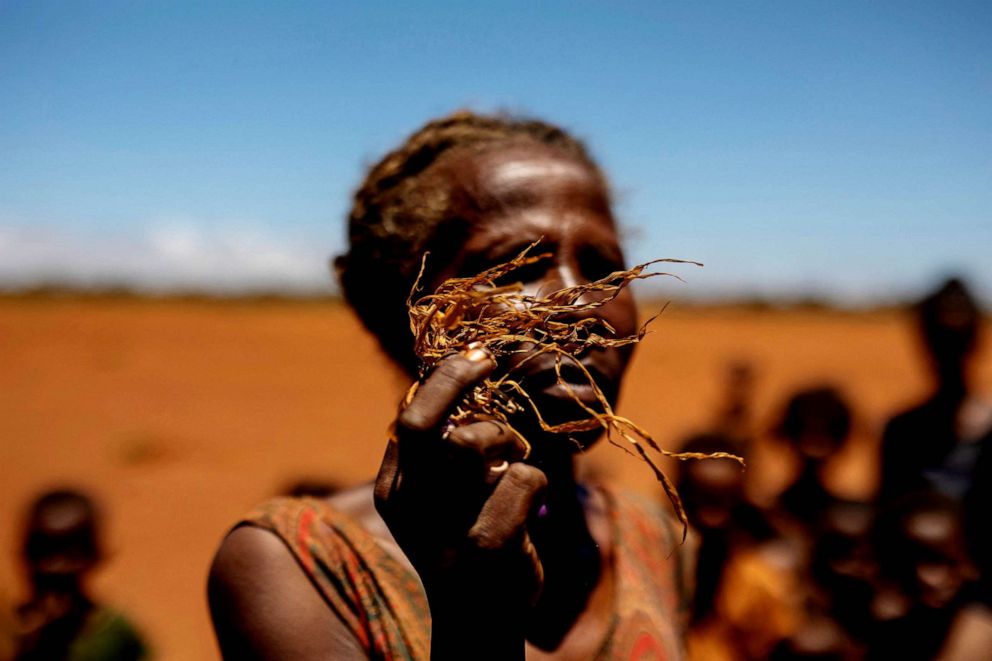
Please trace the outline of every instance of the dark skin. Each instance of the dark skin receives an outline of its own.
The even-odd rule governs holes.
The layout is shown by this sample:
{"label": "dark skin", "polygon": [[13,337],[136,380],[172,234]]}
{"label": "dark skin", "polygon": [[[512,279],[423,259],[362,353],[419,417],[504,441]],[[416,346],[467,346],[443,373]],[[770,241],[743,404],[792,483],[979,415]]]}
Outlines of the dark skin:
{"label": "dark skin", "polygon": [[[611,534],[603,496],[576,483],[574,463],[576,443],[544,434],[533,419],[513,420],[535,448],[526,459],[524,445],[504,426],[489,420],[468,420],[453,429],[446,425],[456,403],[481,379],[499,368],[485,351],[472,350],[445,359],[430,373],[394,422],[395,440],[389,444],[375,484],[332,497],[334,506],[352,515],[400,561],[414,568],[423,582],[432,613],[432,659],[576,659],[592,657],[608,634],[613,605]],[[624,266],[604,182],[584,164],[535,142],[520,142],[477,153],[455,149],[432,166],[437,182],[454,187],[454,213],[469,223],[467,237],[455,259],[438,274],[434,283],[509,260],[534,240],[550,256],[523,273],[527,292],[546,292],[599,278]],[[268,531],[243,526],[226,537],[211,568],[209,591],[216,632],[226,659],[365,659],[356,641],[318,595],[282,543]],[[554,364],[545,364],[525,375],[524,384],[549,418],[577,418],[580,412],[563,387],[546,378]],[[615,401],[631,349],[597,349],[579,356],[611,400]],[[636,331],[636,309],[628,290],[593,313],[625,335]],[[573,386],[580,398],[588,395],[578,380]],[[588,445],[596,440],[591,436],[575,440]]]}

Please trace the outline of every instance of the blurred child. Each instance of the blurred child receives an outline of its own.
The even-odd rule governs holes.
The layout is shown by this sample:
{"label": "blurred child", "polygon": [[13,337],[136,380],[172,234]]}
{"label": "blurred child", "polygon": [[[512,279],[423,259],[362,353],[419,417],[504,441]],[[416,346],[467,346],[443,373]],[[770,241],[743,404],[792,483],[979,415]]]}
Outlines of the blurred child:
{"label": "blurred child", "polygon": [[[846,510],[830,517],[835,500],[824,484],[827,464],[847,440],[851,426],[851,409],[834,388],[818,387],[795,393],[787,402],[775,433],[793,453],[797,470],[791,482],[763,514],[746,505],[740,483],[706,478],[705,471],[716,472],[715,462],[702,462],[687,471],[686,494],[701,537],[697,592],[706,621],[698,621],[690,640],[690,654],[697,659],[848,658],[857,653],[857,647],[841,622],[834,617],[834,597],[856,599],[852,581],[836,582],[840,595],[814,580],[812,568],[817,551],[830,557],[817,558],[826,571],[845,572],[858,544],[852,539],[844,541],[842,537],[864,535],[865,521],[853,521]],[[718,549],[721,540],[725,547],[718,584],[710,597],[706,592],[706,581],[714,571],[706,568],[708,542]],[[831,523],[826,547],[820,552],[815,543],[825,522]],[[756,519],[765,526],[761,535],[753,534]],[[747,544],[729,541],[743,539],[745,531],[752,531]]]}
{"label": "blurred child", "polygon": [[[690,523],[699,539],[696,572],[696,592],[688,645],[690,658],[711,661],[726,661],[763,658],[795,625],[791,595],[794,591],[792,571],[776,562],[778,547],[772,542],[773,531],[759,510],[747,501],[744,494],[743,472],[738,464],[728,460],[711,460],[683,464],[678,487]],[[718,434],[703,434],[692,437],[681,446],[682,451],[707,453],[720,452],[741,452],[736,439]]]}
{"label": "blurred child", "polygon": [[69,661],[133,660],[146,658],[146,648],[140,636],[124,616],[93,601],[86,590],[86,578],[102,558],[98,538],[98,519],[95,506],[87,495],[71,490],[55,490],[42,495],[30,506],[24,541],[23,558],[31,589],[31,597],[17,608],[18,632],[16,659],[20,661]]}
{"label": "blurred child", "polygon": [[[726,561],[732,552],[768,539],[773,532],[760,511],[745,500],[743,470],[736,462],[728,460],[709,460],[683,464],[679,479],[678,490],[691,525],[698,535],[699,540],[693,620],[700,621],[710,614]],[[690,438],[680,446],[683,452],[715,453],[719,452],[740,453],[736,440],[719,434],[701,434]]]}
{"label": "blurred child", "polygon": [[[901,608],[884,612],[876,607],[877,620],[870,635],[869,658],[933,659],[946,641],[952,623],[960,611],[973,601],[975,570],[968,557],[959,505],[952,498],[934,491],[923,491],[903,497],[881,513],[875,532],[876,547],[882,580],[895,587],[903,599]],[[884,591],[880,590],[875,598],[885,597]]]}
{"label": "blurred child", "polygon": [[886,503],[919,489],[933,489],[960,501],[971,485],[972,474],[982,447],[992,434],[992,403],[973,391],[971,374],[981,329],[981,314],[970,292],[960,280],[951,279],[919,303],[916,309],[917,324],[928,357],[934,390],[925,401],[892,419],[885,428],[882,444],[880,500]]}
{"label": "blurred child", "polygon": [[786,442],[793,449],[798,460],[797,476],[778,498],[775,509],[789,516],[807,530],[818,521],[833,498],[825,486],[825,473],[828,462],[841,448],[848,438],[851,430],[851,409],[838,391],[826,385],[796,392],[787,403],[781,420],[775,430],[777,436]]}
{"label": "blurred child", "polygon": [[874,520],[874,507],[867,502],[837,500],[827,507],[821,520],[814,544],[811,562],[811,579],[820,590],[826,606],[825,612],[837,622],[852,640],[864,640],[871,625],[870,608],[878,569],[873,550],[871,536]]}

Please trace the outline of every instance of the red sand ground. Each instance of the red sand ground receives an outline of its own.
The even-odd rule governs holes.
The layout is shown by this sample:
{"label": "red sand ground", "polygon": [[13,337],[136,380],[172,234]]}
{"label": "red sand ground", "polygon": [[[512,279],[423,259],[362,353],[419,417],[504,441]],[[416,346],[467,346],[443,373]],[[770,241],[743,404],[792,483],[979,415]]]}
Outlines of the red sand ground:
{"label": "red sand ground", "polygon": [[[195,303],[168,301],[22,301],[0,299],[0,498],[0,607],[6,613],[22,592],[16,553],[22,508],[35,492],[55,484],[70,483],[91,490],[107,508],[109,561],[94,582],[98,594],[132,614],[147,633],[161,659],[216,658],[204,595],[205,575],[212,553],[227,527],[254,504],[300,476],[325,476],[347,485],[371,478],[383,449],[384,430],[406,383],[392,372],[345,308],[326,303]],[[785,396],[797,387],[825,380],[839,384],[855,403],[860,422],[856,440],[838,464],[836,488],[850,495],[868,494],[874,486],[873,435],[887,415],[925,393],[926,383],[909,325],[902,315],[683,309],[674,308],[660,318],[636,358],[620,410],[669,444],[707,423],[721,398],[725,364],[732,359],[748,359],[758,367],[754,404],[759,425],[766,427]],[[645,466],[606,445],[589,453],[598,470],[641,491],[655,488]],[[762,455],[754,461],[759,490],[772,491],[780,472]],[[992,362],[984,354],[978,381],[984,390],[992,389]]]}

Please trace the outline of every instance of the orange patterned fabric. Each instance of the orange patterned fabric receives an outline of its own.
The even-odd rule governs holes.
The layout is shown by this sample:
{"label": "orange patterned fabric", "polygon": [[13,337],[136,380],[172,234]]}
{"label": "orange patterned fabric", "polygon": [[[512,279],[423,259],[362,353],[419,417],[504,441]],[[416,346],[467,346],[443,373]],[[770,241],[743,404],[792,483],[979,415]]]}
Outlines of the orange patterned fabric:
{"label": "orange patterned fabric", "polygon": [[[241,523],[268,529],[282,539],[324,600],[356,637],[371,659],[429,659],[430,615],[422,585],[415,574],[388,554],[358,523],[318,499],[277,498],[264,504]],[[610,633],[596,659],[604,661],[640,661],[684,658],[683,634],[688,612],[688,579],[691,575],[687,548],[678,544],[680,532],[659,504],[638,497],[606,491],[614,537],[615,607]]]}
{"label": "orange patterned fabric", "polygon": [[605,661],[642,661],[684,659],[684,633],[688,622],[693,571],[689,546],[680,544],[681,530],[659,503],[628,494],[606,491],[614,535],[614,568],[616,580],[615,608],[613,632],[597,659]]}

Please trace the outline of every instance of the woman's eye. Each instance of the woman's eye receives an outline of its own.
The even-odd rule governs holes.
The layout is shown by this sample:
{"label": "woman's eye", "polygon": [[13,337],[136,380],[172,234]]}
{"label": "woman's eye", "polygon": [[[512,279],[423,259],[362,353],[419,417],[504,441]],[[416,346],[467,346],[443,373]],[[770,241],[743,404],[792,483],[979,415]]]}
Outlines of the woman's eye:
{"label": "woman's eye", "polygon": [[607,254],[594,247],[588,247],[580,252],[578,262],[583,275],[587,280],[592,281],[598,280],[608,276],[612,273],[624,269],[624,262],[621,256]]}
{"label": "woman's eye", "polygon": [[543,278],[552,264],[551,258],[547,257],[525,265],[511,271],[498,278],[494,283],[498,286],[507,285],[519,282],[525,284],[538,281]]}
{"label": "woman's eye", "polygon": [[[518,282],[527,283],[542,279],[552,264],[551,258],[547,257],[513,270],[493,281],[498,286],[508,285]],[[522,248],[495,257],[480,255],[467,259],[459,270],[458,277],[474,277],[494,267],[503,265],[513,260],[524,249]]]}

